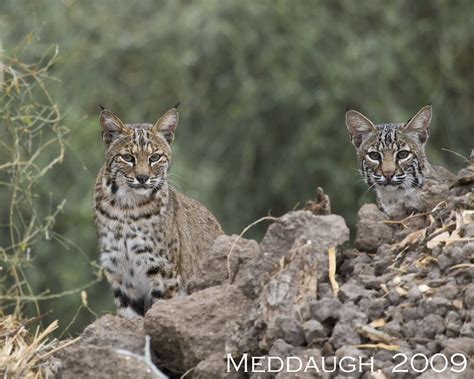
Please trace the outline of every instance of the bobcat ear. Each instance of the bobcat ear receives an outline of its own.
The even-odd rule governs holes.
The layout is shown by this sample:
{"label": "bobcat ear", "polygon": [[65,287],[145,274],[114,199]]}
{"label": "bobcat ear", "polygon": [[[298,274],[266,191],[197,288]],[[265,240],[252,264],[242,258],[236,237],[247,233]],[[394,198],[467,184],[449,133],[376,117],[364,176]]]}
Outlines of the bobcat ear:
{"label": "bobcat ear", "polygon": [[431,121],[432,115],[432,108],[429,104],[420,109],[414,117],[409,120],[403,129],[403,133],[415,136],[419,141],[422,145],[426,143],[429,135],[428,129]]}
{"label": "bobcat ear", "polygon": [[109,146],[115,139],[126,131],[126,128],[118,116],[117,116],[110,111],[105,109],[103,109],[100,114],[100,124],[102,131],[102,137],[106,145]]}
{"label": "bobcat ear", "polygon": [[179,121],[179,116],[176,107],[169,110],[153,125],[152,130],[161,134],[166,140],[170,145],[174,139],[174,133]]}
{"label": "bobcat ear", "polygon": [[375,131],[376,129],[373,123],[366,117],[360,113],[354,110],[348,110],[346,113],[346,125],[349,132],[351,136],[351,141],[356,148],[359,148],[363,142],[367,139],[371,132]]}

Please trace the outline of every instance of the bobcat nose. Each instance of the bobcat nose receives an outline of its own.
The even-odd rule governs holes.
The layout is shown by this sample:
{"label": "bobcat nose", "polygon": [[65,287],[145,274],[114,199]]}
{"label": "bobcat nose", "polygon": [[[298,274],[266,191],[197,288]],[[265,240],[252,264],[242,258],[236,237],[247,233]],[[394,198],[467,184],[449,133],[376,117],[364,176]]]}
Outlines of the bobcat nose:
{"label": "bobcat nose", "polygon": [[145,175],[137,175],[136,178],[140,184],[144,184],[149,178],[149,176]]}
{"label": "bobcat nose", "polygon": [[389,181],[394,177],[395,173],[395,171],[388,171],[383,173],[385,178],[386,178],[387,181]]}

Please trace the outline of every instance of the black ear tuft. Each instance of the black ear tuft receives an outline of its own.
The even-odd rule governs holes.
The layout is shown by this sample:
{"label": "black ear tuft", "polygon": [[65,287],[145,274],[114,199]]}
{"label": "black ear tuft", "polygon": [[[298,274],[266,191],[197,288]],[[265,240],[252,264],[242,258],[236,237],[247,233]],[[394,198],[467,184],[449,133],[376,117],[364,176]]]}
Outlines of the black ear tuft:
{"label": "black ear tuft", "polygon": [[178,108],[180,104],[180,100],[178,100],[178,101],[174,107],[172,108],[178,109]]}
{"label": "black ear tuft", "polygon": [[101,104],[98,105],[100,110],[101,111],[105,110],[105,107]]}

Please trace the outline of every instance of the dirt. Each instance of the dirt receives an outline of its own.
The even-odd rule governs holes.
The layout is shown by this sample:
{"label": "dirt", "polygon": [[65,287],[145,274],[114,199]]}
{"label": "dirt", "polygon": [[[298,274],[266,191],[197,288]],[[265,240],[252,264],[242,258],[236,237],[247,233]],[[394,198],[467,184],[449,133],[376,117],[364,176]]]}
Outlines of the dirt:
{"label": "dirt", "polygon": [[[330,213],[329,198],[318,190],[317,197],[325,203],[309,202],[307,210],[290,212],[272,223],[261,243],[236,236],[221,236],[214,243],[190,284],[192,294],[157,302],[142,320],[126,321],[114,316],[105,316],[84,330],[81,341],[61,353],[63,377],[94,377],[88,371],[105,378],[112,372],[129,372],[131,364],[135,369],[134,377],[149,377],[150,373],[143,363],[116,353],[117,348],[142,354],[146,334],[150,336],[154,362],[170,377],[177,378],[186,373],[186,378],[389,378],[474,378],[472,359],[474,355],[474,264],[474,155],[470,165],[461,171],[451,186],[433,186],[424,197],[425,208],[401,220],[390,219],[371,203],[360,208],[354,247],[349,244],[349,231],[342,217]],[[227,372],[228,356],[238,363],[244,356],[261,358],[262,367],[274,367],[287,357],[298,357],[304,361],[311,357],[319,363],[323,357],[335,363],[345,357],[372,359],[375,372],[362,371],[346,374],[339,370],[331,374],[313,371],[292,373],[284,372],[245,373],[241,370]],[[468,360],[464,373],[438,372],[442,358],[433,360],[433,366],[420,371],[425,356],[429,358],[441,353],[448,359],[461,353]],[[409,372],[393,373],[396,353],[404,354],[412,364],[405,367]]]}

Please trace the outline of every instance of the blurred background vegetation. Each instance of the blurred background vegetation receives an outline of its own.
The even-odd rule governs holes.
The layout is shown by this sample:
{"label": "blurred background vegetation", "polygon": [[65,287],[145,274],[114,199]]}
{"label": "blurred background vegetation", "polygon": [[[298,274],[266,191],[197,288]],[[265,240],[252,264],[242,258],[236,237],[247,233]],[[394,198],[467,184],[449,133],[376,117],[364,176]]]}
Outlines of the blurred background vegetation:
{"label": "blurred background vegetation", "polygon": [[[104,154],[98,123],[98,104],[102,104],[128,122],[152,122],[180,99],[180,122],[175,141],[172,177],[182,191],[206,204],[217,216],[227,233],[238,233],[248,224],[270,212],[274,217],[301,205],[312,196],[319,185],[331,196],[333,211],[344,216],[353,228],[359,205],[374,200],[358,177],[355,154],[344,125],[345,108],[357,108],[376,122],[405,121],[424,105],[431,102],[435,112],[427,151],[431,161],[457,171],[464,161],[443,148],[468,156],[472,146],[474,86],[474,7],[469,0],[397,1],[329,1],[249,0],[157,1],[1,0],[0,29],[4,52],[27,62],[36,62],[56,44],[60,52],[48,71],[61,81],[48,83],[49,93],[62,114],[61,127],[70,131],[64,135],[64,158],[35,183],[34,201],[39,214],[51,215],[62,204],[50,234],[43,230],[42,237],[28,253],[30,260],[24,271],[32,292],[48,298],[38,302],[39,313],[48,313],[46,318],[59,319],[63,331],[72,322],[67,332],[75,334],[98,315],[114,310],[109,287],[103,280],[97,283],[97,247],[91,207],[92,187]],[[8,187],[0,187],[1,246],[7,246],[11,192]],[[249,236],[261,238],[265,224],[253,229]],[[88,308],[79,294],[86,287]],[[0,152],[0,165],[7,159],[5,151]],[[2,178],[7,182],[11,172],[4,172]],[[58,298],[49,295],[72,291]],[[59,152],[51,148],[49,160]],[[0,133],[5,136],[5,118]],[[26,312],[35,312],[33,305]]]}

